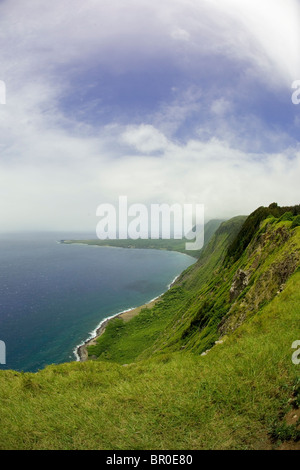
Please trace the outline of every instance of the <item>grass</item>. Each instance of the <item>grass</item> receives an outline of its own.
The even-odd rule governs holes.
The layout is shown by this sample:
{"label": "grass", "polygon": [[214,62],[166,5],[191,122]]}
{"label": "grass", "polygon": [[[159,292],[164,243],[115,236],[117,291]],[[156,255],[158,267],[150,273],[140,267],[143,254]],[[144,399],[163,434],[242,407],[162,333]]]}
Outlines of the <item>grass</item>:
{"label": "grass", "polygon": [[256,315],[250,319],[222,344],[215,346],[205,357],[184,353],[169,354],[126,366],[104,362],[70,363],[58,366],[50,366],[35,374],[5,371],[0,374],[1,397],[0,420],[1,449],[134,449],[254,449],[269,448],[277,444],[271,440],[275,420],[279,427],[281,413],[287,411],[293,388],[299,377],[299,367],[291,362],[291,343],[299,337],[300,275],[298,271],[289,279],[286,289]]}
{"label": "grass", "polygon": [[[235,218],[221,226],[203,252],[199,260],[182,274],[178,285],[166,293],[155,307],[149,310],[145,310],[126,324],[120,318],[110,322],[105,332],[98,340],[96,345],[88,348],[89,356],[122,364],[148,358],[156,354],[185,350],[201,353],[210,348],[221,335],[236,328],[247,317],[253,315],[273,298],[282,283],[282,273],[292,273],[299,259],[300,245],[300,233],[298,228],[291,230],[292,221],[278,221],[274,224],[264,224],[260,229],[239,260],[232,264],[226,263],[225,257],[227,248],[244,218]],[[239,295],[236,300],[230,300],[229,292],[235,275],[239,268],[245,270],[249,273],[250,283]],[[284,236],[285,242],[281,242]],[[259,252],[259,264],[257,261]],[[221,321],[223,325],[220,331]]]}
{"label": "grass", "polygon": [[188,297],[181,287],[175,287],[166,292],[162,300],[158,301],[154,307],[150,309],[146,308],[141,311],[139,315],[126,322],[120,318],[116,318],[108,323],[105,333],[98,339],[96,345],[88,347],[89,356],[96,356],[101,360],[108,360],[123,364],[132,362],[144,351],[153,345],[164,329],[168,326],[174,315],[183,310],[185,304],[184,299]]}
{"label": "grass", "polygon": [[[197,262],[183,273],[176,286],[169,290],[152,309],[142,310],[139,315],[125,323],[120,318],[110,322],[97,344],[89,349],[99,360],[50,366],[35,374],[4,371],[0,372],[0,440],[2,449],[86,449],[127,450],[154,449],[158,450],[205,449],[266,449],[277,448],[283,440],[299,441],[299,423],[287,421],[286,417],[300,406],[300,366],[292,363],[292,343],[300,338],[299,322],[300,304],[300,271],[299,267],[300,231],[296,214],[275,207],[278,217],[271,214],[258,228],[249,242],[244,229],[242,242],[247,246],[237,260],[225,256],[245,218],[236,218],[223,224],[202,252]],[[232,301],[230,297],[230,288],[240,269],[248,272],[249,282]],[[222,333],[223,344],[213,345]],[[202,350],[208,350],[205,356],[201,355]]]}

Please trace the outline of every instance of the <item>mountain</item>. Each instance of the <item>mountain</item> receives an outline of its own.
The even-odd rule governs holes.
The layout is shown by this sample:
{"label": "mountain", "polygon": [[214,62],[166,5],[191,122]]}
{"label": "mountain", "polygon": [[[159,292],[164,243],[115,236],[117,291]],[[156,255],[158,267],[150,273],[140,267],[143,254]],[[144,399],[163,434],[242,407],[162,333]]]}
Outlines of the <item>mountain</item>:
{"label": "mountain", "polygon": [[[201,250],[186,250],[186,243],[190,241],[187,238],[177,239],[172,238],[168,239],[139,239],[135,240],[128,238],[130,239],[108,239],[104,240],[96,239],[82,239],[60,240],[60,243],[67,244],[71,244],[76,243],[99,246],[110,246],[123,248],[140,249],[153,249],[175,251],[187,254],[196,258],[199,257]],[[213,219],[204,224],[204,246],[208,244],[211,238],[222,222],[224,221],[220,219]],[[195,230],[194,226],[193,230]]]}
{"label": "mountain", "polygon": [[222,223],[201,251],[198,261],[185,271],[169,291],[165,293],[152,309],[145,309],[127,323],[118,318],[109,322],[104,333],[89,350],[90,361],[49,366],[35,374],[4,371],[0,372],[1,406],[1,448],[10,449],[249,449],[298,448],[300,436],[299,424],[300,386],[297,352],[292,346],[300,339],[299,323],[300,301],[300,206],[282,208],[274,204],[259,208],[248,217],[241,216]]}

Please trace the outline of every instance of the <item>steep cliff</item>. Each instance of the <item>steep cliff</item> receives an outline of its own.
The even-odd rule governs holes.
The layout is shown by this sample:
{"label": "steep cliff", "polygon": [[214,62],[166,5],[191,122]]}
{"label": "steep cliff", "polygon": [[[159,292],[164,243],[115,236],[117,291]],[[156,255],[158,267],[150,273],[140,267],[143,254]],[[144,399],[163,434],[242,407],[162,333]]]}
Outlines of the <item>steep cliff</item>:
{"label": "steep cliff", "polygon": [[300,231],[299,208],[282,208],[272,204],[269,208],[260,208],[247,218],[239,217],[223,223],[203,250],[198,261],[184,273],[173,286],[152,309],[144,311],[125,324],[119,320],[110,322],[105,333],[91,352],[99,359],[51,366],[35,374],[1,371],[0,376],[0,421],[0,448],[13,449],[248,449],[299,448],[300,366],[299,362],[300,350],[296,350],[300,337],[299,321],[300,307]]}

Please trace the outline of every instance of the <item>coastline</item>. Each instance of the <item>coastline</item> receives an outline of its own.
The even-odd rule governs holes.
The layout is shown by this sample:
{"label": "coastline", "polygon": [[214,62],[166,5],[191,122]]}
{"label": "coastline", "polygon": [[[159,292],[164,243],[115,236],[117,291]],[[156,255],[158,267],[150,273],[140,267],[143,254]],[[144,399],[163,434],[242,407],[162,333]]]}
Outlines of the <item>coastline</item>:
{"label": "coastline", "polygon": [[[105,331],[107,324],[113,319],[118,318],[122,318],[125,322],[131,320],[135,316],[139,314],[142,309],[147,308],[152,308],[156,303],[164,294],[165,292],[160,295],[156,297],[148,302],[140,306],[128,309],[106,318],[102,320],[95,330],[93,330],[88,338],[82,343],[77,346],[76,347],[73,352],[76,358],[76,362],[84,362],[88,360],[88,354],[87,347],[95,344],[97,340]],[[174,279],[168,286],[167,291],[172,287],[180,275],[179,273]]]}

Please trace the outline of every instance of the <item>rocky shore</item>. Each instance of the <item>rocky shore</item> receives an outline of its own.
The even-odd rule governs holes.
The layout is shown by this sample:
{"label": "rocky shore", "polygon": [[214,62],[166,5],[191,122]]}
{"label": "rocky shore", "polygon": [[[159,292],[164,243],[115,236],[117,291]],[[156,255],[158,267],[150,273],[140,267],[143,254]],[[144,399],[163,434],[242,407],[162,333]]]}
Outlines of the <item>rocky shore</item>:
{"label": "rocky shore", "polygon": [[125,321],[128,321],[135,316],[139,314],[142,309],[147,308],[152,308],[155,304],[160,298],[159,296],[148,303],[143,305],[121,313],[111,317],[104,320],[97,329],[94,337],[89,339],[79,346],[76,351],[78,357],[81,363],[88,360],[88,351],[86,347],[91,346],[96,344],[97,340],[104,332],[109,321],[116,318],[121,318]]}

